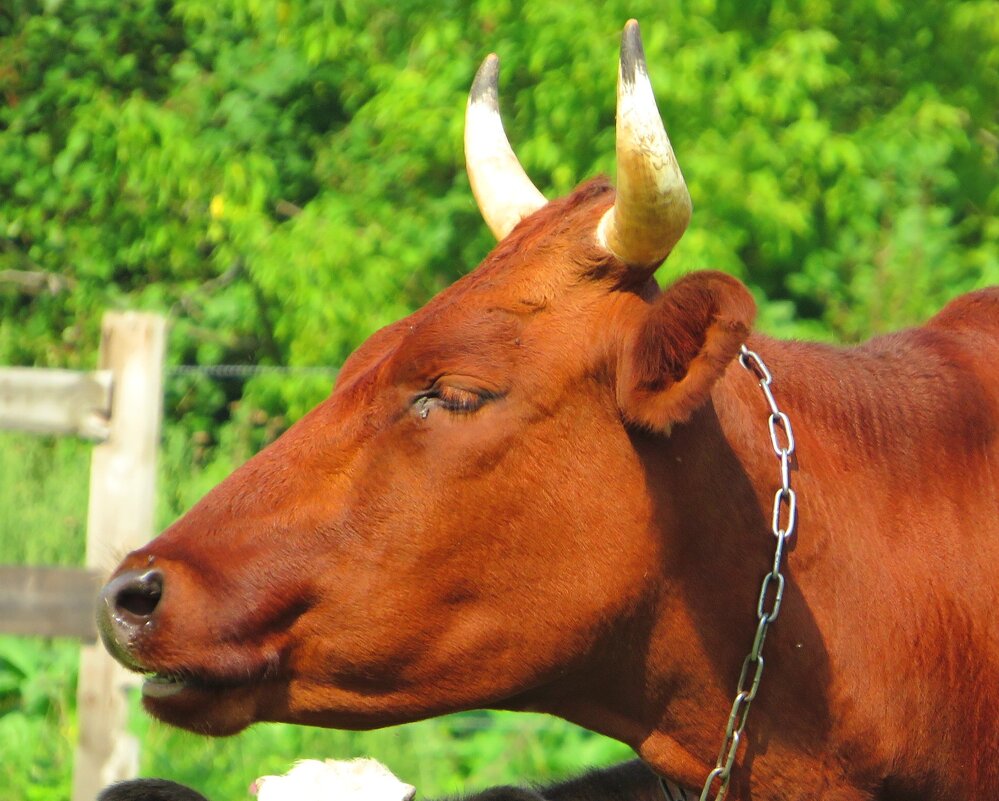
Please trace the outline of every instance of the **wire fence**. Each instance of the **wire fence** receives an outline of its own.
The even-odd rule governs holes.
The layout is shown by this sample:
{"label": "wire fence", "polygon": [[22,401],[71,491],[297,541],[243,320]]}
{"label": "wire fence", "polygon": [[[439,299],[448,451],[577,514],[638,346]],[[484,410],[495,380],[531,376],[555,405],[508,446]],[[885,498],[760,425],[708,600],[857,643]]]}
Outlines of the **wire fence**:
{"label": "wire fence", "polygon": [[165,370],[167,377],[194,375],[201,375],[218,379],[246,379],[263,374],[292,375],[325,375],[333,377],[339,372],[339,366],[295,366],[273,365],[225,364],[213,365],[177,365],[167,366]]}

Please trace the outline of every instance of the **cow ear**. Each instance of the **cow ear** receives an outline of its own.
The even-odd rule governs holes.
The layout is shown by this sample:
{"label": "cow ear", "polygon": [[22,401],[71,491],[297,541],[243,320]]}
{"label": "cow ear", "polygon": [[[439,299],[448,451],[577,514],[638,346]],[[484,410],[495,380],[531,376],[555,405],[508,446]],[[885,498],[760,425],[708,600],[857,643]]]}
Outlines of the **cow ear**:
{"label": "cow ear", "polygon": [[708,400],[712,387],[745,342],[755,317],[755,301],[740,281],[722,273],[705,271],[686,275],[664,290],[650,305],[644,318],[638,321],[625,338],[617,379],[618,404],[627,421],[668,434],[673,424],[685,421]]}

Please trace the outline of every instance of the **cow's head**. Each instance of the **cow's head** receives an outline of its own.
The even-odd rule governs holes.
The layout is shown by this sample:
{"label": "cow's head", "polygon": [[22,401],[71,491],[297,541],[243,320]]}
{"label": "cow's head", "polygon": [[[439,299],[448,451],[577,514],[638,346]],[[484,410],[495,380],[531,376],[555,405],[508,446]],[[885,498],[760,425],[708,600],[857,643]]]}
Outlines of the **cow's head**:
{"label": "cow's head", "polygon": [[679,525],[669,509],[685,500],[662,495],[664,477],[644,461],[636,440],[671,441],[671,430],[707,404],[713,386],[747,334],[755,307],[743,285],[718,273],[691,274],[661,293],[652,274],[678,241],[690,217],[690,200],[653,98],[635,22],[625,29],[618,89],[618,189],[598,179],[551,203],[534,188],[509,148],[498,114],[496,57],[489,56],[471,88],[465,143],[472,186],[487,222],[501,242],[478,268],[410,316],[374,334],[346,362],[330,397],[215,489],[157,539],[127,557],[103,592],[98,623],[106,646],[125,666],[150,674],[143,691],[146,709],[170,723],[211,734],[232,733],[260,719],[347,728],[383,726],[470,707],[557,708],[571,718],[563,697],[593,681],[593,666],[618,659],[622,636],[640,653],[660,609],[665,530]]}

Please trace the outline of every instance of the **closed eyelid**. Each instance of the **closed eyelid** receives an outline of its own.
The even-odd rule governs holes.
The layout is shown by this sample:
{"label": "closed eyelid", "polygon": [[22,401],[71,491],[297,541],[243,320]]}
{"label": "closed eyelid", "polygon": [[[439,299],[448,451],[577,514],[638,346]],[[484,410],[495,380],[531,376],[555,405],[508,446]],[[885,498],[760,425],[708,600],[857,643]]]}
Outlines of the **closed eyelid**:
{"label": "closed eyelid", "polygon": [[437,376],[430,388],[453,389],[473,393],[488,399],[493,399],[506,394],[508,390],[505,382],[495,378],[477,377],[453,373]]}
{"label": "closed eyelid", "polygon": [[486,394],[472,391],[464,388],[446,385],[442,385],[436,388],[437,396],[445,407],[454,411],[475,411],[491,398]]}
{"label": "closed eyelid", "polygon": [[429,387],[415,396],[412,401],[413,407],[424,420],[429,416],[431,409],[438,406],[453,414],[473,414],[493,400],[503,397],[506,392],[496,392],[474,384],[465,385],[448,379],[438,379]]}

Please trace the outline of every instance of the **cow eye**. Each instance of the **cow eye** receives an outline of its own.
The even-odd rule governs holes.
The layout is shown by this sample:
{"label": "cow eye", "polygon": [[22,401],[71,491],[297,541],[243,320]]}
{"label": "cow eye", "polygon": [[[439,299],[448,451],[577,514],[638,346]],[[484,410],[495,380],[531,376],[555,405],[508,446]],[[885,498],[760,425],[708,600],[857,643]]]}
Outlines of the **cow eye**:
{"label": "cow eye", "polygon": [[428,416],[432,408],[437,407],[453,413],[471,413],[480,408],[492,395],[438,382],[432,387],[415,398],[413,404],[416,411],[423,419]]}

